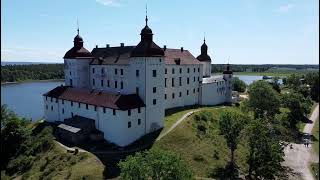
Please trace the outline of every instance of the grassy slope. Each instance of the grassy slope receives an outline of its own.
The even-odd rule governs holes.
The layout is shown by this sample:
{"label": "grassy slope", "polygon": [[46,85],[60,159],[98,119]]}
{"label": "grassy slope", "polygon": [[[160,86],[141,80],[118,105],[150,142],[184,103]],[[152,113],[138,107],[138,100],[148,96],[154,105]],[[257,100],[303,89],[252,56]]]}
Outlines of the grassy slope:
{"label": "grassy slope", "polygon": [[[312,145],[314,149],[314,150],[319,157],[319,115],[317,119],[317,120],[314,126],[312,131],[312,135],[317,139],[315,141],[314,139],[314,144]],[[319,176],[319,163],[312,163],[310,169],[311,167],[311,170],[315,178],[315,174],[318,174],[318,178]]]}
{"label": "grassy slope", "polygon": [[[208,173],[213,169],[221,167],[222,168],[225,166],[229,159],[230,153],[226,145],[225,139],[220,135],[218,133],[218,123],[219,115],[222,109],[214,109],[212,108],[209,110],[212,114],[214,119],[212,125],[212,130],[210,134],[212,138],[199,138],[197,135],[197,130],[193,124],[193,115],[189,117],[178,126],[177,126],[175,130],[169,133],[166,137],[155,143],[154,148],[160,148],[173,151],[179,154],[183,157],[193,170],[196,176],[201,177],[208,177]],[[244,172],[247,168],[244,157],[246,153],[246,150],[243,145],[240,144],[236,153],[236,157],[237,163]],[[214,152],[216,152],[216,159],[214,156]]]}

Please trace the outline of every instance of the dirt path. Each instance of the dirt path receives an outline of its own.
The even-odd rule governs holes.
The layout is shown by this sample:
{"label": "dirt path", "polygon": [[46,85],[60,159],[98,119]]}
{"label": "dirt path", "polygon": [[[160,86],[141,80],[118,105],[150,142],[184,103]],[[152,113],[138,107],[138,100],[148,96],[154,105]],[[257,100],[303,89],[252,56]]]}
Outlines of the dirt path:
{"label": "dirt path", "polygon": [[[282,165],[292,168],[294,174],[290,175],[290,179],[297,179],[312,180],[314,179],[311,172],[309,168],[310,163],[313,162],[318,162],[318,158],[316,154],[314,154],[314,152],[312,148],[312,145],[308,147],[304,147],[304,144],[292,144],[293,149],[290,149],[290,146],[287,146],[284,151],[285,153],[285,161]],[[319,115],[319,105],[317,105],[312,114],[310,118],[310,120],[314,122],[313,123],[307,124],[304,128],[304,133],[311,133],[313,127],[316,120]]]}

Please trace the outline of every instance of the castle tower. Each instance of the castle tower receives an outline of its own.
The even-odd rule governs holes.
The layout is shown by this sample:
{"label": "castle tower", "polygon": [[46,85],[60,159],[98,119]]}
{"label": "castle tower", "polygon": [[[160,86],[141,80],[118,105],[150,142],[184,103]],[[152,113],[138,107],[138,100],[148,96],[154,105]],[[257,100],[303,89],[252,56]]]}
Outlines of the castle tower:
{"label": "castle tower", "polygon": [[63,58],[64,58],[64,67],[65,81],[65,85],[68,86],[83,88],[89,88],[89,64],[90,62],[93,58],[92,54],[86,49],[83,46],[83,40],[81,36],[79,34],[79,27],[77,30],[78,32],[74,39],[74,46],[68,51],[67,52]]}
{"label": "castle tower", "polygon": [[210,77],[211,75],[211,59],[207,52],[208,48],[208,47],[205,42],[205,38],[204,37],[204,41],[201,47],[201,53],[197,58],[203,65],[203,77]]}
{"label": "castle tower", "polygon": [[148,26],[148,19],[146,15],[146,23],[145,27],[141,31],[141,40],[137,46],[133,49],[130,55],[130,60],[132,64],[134,69],[138,72],[139,76],[134,81],[136,88],[140,92],[137,92],[146,105],[145,124],[145,134],[152,132],[161,128],[164,126],[164,115],[165,111],[164,94],[165,90],[164,73],[165,66],[164,59],[164,52],[158,45],[153,42],[153,35],[152,31]]}
{"label": "castle tower", "polygon": [[230,104],[231,102],[232,104],[232,83],[233,73],[231,69],[230,70],[230,66],[228,62],[227,67],[225,71],[223,71],[223,78],[225,79],[226,83],[226,100],[225,102]]}

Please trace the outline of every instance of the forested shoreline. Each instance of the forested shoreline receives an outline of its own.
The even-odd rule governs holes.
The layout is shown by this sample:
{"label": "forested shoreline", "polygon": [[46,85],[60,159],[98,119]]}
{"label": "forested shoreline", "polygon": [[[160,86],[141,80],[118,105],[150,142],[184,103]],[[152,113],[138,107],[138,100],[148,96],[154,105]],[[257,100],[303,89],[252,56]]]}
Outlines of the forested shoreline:
{"label": "forested shoreline", "polygon": [[33,64],[31,65],[9,65],[1,66],[1,82],[17,82],[31,80],[40,80],[59,79],[63,79],[64,75],[63,64]]}

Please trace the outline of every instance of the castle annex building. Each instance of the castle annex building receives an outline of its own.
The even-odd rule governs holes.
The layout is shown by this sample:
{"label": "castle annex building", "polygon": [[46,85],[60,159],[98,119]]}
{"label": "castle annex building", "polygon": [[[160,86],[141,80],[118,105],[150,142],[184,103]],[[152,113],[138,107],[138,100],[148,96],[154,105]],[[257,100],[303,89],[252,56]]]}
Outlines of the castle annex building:
{"label": "castle annex building", "polygon": [[211,58],[207,53],[208,47],[204,41],[201,47],[201,54],[196,58],[187,50],[182,48],[172,49],[165,46],[161,49],[153,40],[153,32],[148,26],[146,16],[146,25],[141,31],[141,40],[137,46],[126,46],[122,43],[117,47],[107,46],[103,48],[96,47],[91,52],[84,48],[83,38],[78,33],[74,39],[74,46],[64,55],[65,86],[59,86],[44,94],[45,117],[48,122],[62,122],[61,127],[74,133],[78,132],[80,128],[74,128],[63,123],[75,117],[79,123],[80,119],[91,120],[97,130],[101,131],[105,140],[121,146],[127,146],[146,134],[156,131],[164,126],[165,109],[194,105],[213,105],[232,102],[232,88],[231,81],[233,73],[228,66],[221,76],[211,76]]}

